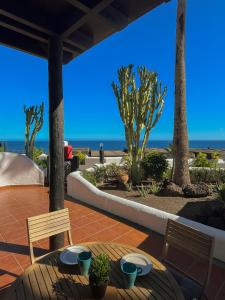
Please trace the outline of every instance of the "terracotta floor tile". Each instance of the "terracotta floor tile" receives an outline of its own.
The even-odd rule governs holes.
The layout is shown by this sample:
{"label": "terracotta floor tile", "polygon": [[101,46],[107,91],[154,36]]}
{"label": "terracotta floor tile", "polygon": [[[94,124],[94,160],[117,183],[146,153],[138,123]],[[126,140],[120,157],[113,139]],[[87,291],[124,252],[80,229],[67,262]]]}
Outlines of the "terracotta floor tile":
{"label": "terracotta floor tile", "polygon": [[[86,225],[84,225],[80,227],[87,235],[88,236],[98,233],[100,231],[104,230],[104,227],[98,222],[94,222]],[[80,229],[76,230],[76,231],[80,231],[78,230]]]}
{"label": "terracotta floor tile", "polygon": [[0,261],[0,266],[1,272],[5,273],[9,271],[17,268],[20,267],[18,263],[12,254],[10,254],[10,255],[4,258],[1,258]]}
{"label": "terracotta floor tile", "polygon": [[97,241],[104,241],[102,242],[113,241],[117,236],[118,238],[118,234],[114,231],[113,231],[110,229],[107,229],[103,230],[94,235],[90,236]]}
{"label": "terracotta floor tile", "polygon": [[20,265],[23,270],[24,270],[31,264],[30,257],[27,255],[19,254],[15,254],[13,255],[18,264]]}
{"label": "terracotta floor tile", "polygon": [[117,232],[120,235],[124,235],[122,234],[129,233],[133,228],[130,226],[122,223],[118,223],[116,224],[114,225],[116,226],[111,227],[112,230]]}
{"label": "terracotta floor tile", "polygon": [[88,218],[88,217],[85,216],[80,218],[76,221],[76,225],[80,227],[84,225],[85,225],[95,222],[93,220]]}
{"label": "terracotta floor tile", "polygon": [[22,273],[22,269],[18,266],[19,267],[13,268],[9,271],[11,272],[6,272],[2,274],[0,272],[0,288],[3,287],[8,286],[6,285],[10,284],[16,280],[18,276]]}

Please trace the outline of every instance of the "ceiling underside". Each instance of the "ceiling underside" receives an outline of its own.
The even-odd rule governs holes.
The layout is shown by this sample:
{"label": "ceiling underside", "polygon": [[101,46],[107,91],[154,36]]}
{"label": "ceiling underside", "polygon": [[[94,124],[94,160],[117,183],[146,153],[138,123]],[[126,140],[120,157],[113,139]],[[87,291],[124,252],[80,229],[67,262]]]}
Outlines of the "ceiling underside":
{"label": "ceiling underside", "polygon": [[121,30],[134,20],[146,13],[167,0],[71,0],[0,0],[0,43],[44,58],[48,58],[48,38],[53,34],[57,34],[61,36],[63,40],[63,62],[67,63],[77,56],[112,34]]}

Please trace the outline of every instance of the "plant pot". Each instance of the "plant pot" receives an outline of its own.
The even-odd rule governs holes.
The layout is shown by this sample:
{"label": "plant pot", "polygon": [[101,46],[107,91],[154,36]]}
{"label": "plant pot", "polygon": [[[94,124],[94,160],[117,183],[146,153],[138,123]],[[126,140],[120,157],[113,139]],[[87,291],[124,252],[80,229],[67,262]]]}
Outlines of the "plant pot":
{"label": "plant pot", "polygon": [[105,295],[108,284],[109,281],[107,279],[105,282],[100,285],[95,285],[90,282],[90,286],[93,298],[96,299],[100,299],[104,297]]}
{"label": "plant pot", "polygon": [[127,183],[129,179],[129,175],[127,174],[123,174],[125,175],[119,175],[118,178],[119,182],[124,183],[122,184],[127,184]]}

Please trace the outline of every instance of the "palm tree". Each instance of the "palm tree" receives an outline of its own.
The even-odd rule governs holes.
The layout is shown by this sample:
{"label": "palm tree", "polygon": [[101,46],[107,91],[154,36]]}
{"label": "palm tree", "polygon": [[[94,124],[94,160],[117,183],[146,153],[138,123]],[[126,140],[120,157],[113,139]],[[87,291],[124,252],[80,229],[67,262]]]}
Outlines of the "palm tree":
{"label": "palm tree", "polygon": [[186,86],[185,63],[185,29],[186,7],[186,0],[178,0],[177,14],[176,29],[176,54],[175,77],[175,103],[174,126],[174,135],[173,139],[174,147],[174,168],[173,179],[174,183],[180,186],[190,184],[190,179],[188,163],[188,156],[189,152],[188,145],[188,134],[187,130],[186,109]]}

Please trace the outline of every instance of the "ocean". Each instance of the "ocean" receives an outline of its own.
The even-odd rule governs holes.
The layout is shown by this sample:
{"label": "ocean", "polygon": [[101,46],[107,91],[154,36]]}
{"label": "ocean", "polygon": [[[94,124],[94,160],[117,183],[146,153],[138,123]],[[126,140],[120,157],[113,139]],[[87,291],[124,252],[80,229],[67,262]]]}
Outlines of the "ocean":
{"label": "ocean", "polygon": [[[126,142],[123,140],[68,140],[70,145],[76,148],[84,147],[88,147],[93,150],[98,150],[102,142],[104,150],[122,150],[126,148]],[[225,141],[213,140],[191,140],[189,143],[190,148],[201,148],[205,149],[209,148],[214,149],[225,149]],[[6,150],[10,152],[24,153],[24,141],[6,141]],[[146,145],[150,148],[164,148],[173,142],[170,140],[152,140]],[[36,141],[35,146],[44,150],[44,152],[48,153],[48,141]]]}

